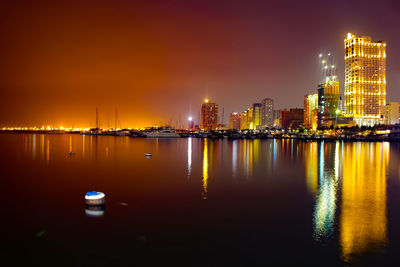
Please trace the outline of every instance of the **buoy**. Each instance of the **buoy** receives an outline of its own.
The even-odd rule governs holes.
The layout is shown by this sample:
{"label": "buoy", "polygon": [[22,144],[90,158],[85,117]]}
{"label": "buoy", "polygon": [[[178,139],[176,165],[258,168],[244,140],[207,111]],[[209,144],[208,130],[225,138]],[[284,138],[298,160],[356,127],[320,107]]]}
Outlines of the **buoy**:
{"label": "buoy", "polygon": [[91,191],[89,192],[87,192],[85,196],[85,201],[86,205],[105,205],[105,194],[101,192]]}
{"label": "buoy", "polygon": [[150,153],[146,153],[145,156],[148,157],[152,157],[152,154]]}

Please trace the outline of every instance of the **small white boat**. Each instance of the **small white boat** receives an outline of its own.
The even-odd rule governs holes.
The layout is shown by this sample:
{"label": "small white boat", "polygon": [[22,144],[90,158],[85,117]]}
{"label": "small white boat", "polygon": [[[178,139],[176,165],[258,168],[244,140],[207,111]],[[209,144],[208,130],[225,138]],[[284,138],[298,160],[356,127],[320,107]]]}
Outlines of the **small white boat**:
{"label": "small white boat", "polygon": [[152,154],[151,153],[147,153],[146,152],[145,157],[152,157]]}
{"label": "small white boat", "polygon": [[85,201],[86,205],[104,205],[105,203],[105,194],[101,192],[93,191],[89,191],[91,192],[87,192],[85,196]]}
{"label": "small white boat", "polygon": [[75,152],[71,151],[67,153],[72,156],[73,155],[75,155]]}

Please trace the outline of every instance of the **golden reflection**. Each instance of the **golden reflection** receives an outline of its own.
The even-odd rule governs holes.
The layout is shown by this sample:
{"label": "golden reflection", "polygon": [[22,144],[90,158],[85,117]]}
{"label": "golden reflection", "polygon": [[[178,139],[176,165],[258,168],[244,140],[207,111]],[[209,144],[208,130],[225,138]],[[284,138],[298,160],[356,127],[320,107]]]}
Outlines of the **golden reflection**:
{"label": "golden reflection", "polygon": [[308,189],[312,194],[316,194],[318,189],[318,161],[317,142],[310,142],[306,144],[305,149],[305,168],[307,185]]}
{"label": "golden reflection", "polygon": [[45,140],[47,141],[46,144],[46,163],[48,164],[50,160],[50,143],[49,139]]}
{"label": "golden reflection", "polygon": [[69,152],[72,152],[73,151],[72,146],[72,137],[70,134],[69,143]]}
{"label": "golden reflection", "polygon": [[203,158],[203,181],[202,179],[203,184],[202,193],[202,197],[203,199],[207,199],[208,181],[208,139],[206,138],[204,139]]}
{"label": "golden reflection", "polygon": [[342,252],[342,256],[345,261],[351,260],[354,255],[360,254],[365,252],[382,248],[387,242],[386,180],[386,173],[388,162],[389,145],[386,143],[354,143],[346,145],[346,150],[343,154],[342,202],[340,224],[340,241]]}

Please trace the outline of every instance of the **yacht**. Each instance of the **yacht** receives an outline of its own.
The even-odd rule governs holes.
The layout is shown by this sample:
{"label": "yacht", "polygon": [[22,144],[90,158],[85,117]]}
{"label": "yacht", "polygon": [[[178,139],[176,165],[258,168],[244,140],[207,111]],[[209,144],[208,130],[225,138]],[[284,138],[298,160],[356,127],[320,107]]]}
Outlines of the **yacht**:
{"label": "yacht", "polygon": [[180,136],[174,129],[166,128],[159,128],[159,129],[152,131],[148,132],[144,132],[144,134],[147,136],[145,137],[156,138],[173,138],[180,137]]}

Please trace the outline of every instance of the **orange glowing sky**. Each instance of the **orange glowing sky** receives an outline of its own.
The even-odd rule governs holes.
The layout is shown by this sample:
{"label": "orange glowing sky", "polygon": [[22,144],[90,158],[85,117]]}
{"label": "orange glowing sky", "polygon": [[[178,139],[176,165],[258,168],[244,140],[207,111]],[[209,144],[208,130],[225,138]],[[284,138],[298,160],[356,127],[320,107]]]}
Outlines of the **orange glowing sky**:
{"label": "orange glowing sky", "polygon": [[122,127],[140,127],[172,121],[173,126],[179,121],[184,125],[188,116],[193,116],[196,121],[201,102],[206,96],[225,108],[225,124],[231,111],[239,111],[266,97],[274,98],[277,108],[303,106],[303,95],[315,90],[319,76],[317,58],[319,52],[328,50],[334,53],[343,79],[343,40],[348,31],[371,35],[374,40],[384,40],[388,42],[388,101],[400,101],[400,38],[398,33],[400,6],[396,1],[380,1],[378,6],[375,1],[205,1],[39,1],[4,1],[0,10],[0,32],[2,39],[0,46],[0,126],[39,126],[43,125],[87,127],[95,127],[95,107],[99,106],[101,125],[107,128],[107,114],[110,113],[110,126],[114,125],[114,111],[117,107]]}

